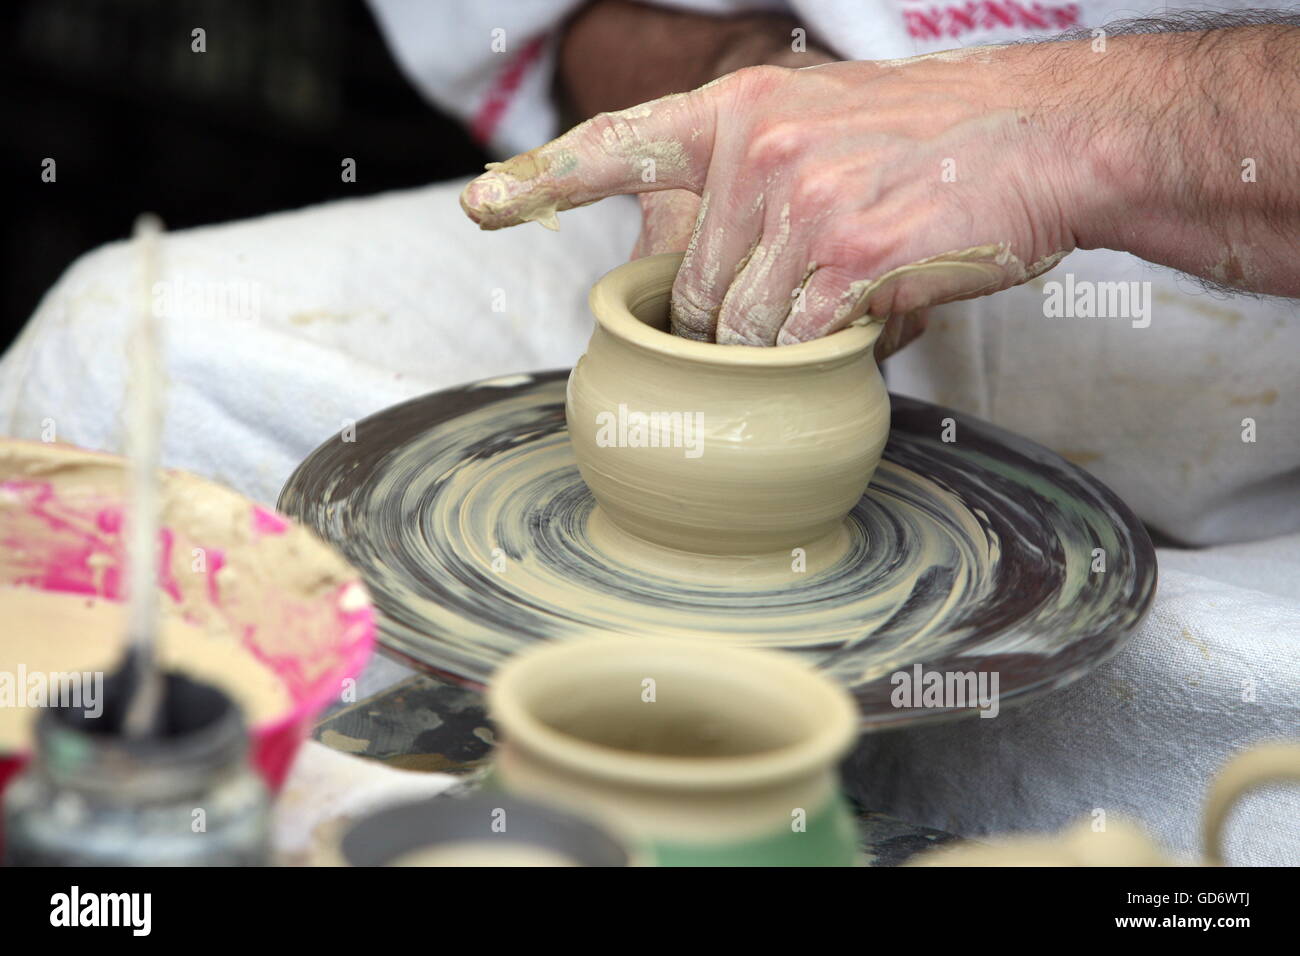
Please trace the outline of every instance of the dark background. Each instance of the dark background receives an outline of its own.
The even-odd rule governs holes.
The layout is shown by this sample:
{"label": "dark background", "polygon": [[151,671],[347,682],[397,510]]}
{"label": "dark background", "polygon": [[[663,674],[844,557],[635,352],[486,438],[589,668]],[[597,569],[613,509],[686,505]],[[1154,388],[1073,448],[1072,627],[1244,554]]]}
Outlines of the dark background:
{"label": "dark background", "polygon": [[[77,256],[103,243],[128,235],[138,212],[155,211],[171,229],[246,217],[338,198],[418,185],[476,171],[486,159],[459,125],[425,102],[397,69],[363,0],[6,0],[0,6],[0,172],[7,196],[0,222],[0,348],[8,344],[34,309],[42,294]],[[342,158],[357,159],[357,182],[341,182]],[[191,30],[205,28],[207,53],[191,52]],[[57,161],[57,182],[41,182],[43,158]]]}

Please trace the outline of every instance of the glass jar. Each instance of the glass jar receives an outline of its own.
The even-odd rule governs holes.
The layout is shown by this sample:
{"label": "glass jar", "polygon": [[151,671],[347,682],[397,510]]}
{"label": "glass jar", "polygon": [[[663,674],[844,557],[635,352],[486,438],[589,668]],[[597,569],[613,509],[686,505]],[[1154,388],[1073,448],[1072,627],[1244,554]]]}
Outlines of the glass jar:
{"label": "glass jar", "polygon": [[263,865],[269,862],[270,794],[248,761],[248,737],[239,709],[229,697],[217,689],[168,673],[156,733],[131,739],[120,732],[125,698],[121,677],[106,680],[104,713],[92,717],[79,708],[48,709],[37,721],[35,751],[29,764],[5,794],[4,861],[6,865],[69,866],[222,866]]}

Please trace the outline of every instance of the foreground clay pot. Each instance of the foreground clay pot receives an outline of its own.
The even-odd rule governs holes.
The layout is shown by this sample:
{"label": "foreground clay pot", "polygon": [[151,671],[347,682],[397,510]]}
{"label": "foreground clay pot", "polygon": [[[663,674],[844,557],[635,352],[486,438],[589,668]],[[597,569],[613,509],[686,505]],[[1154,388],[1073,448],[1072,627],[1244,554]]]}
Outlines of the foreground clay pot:
{"label": "foreground clay pot", "polygon": [[597,638],[546,646],[513,659],[500,670],[488,689],[489,710],[502,736],[491,784],[514,794],[565,808],[603,823],[659,865],[852,865],[856,854],[855,826],[840,795],[837,765],[857,737],[856,710],[846,691],[789,656],[682,641]]}
{"label": "foreground clay pot", "polygon": [[877,467],[889,430],[889,397],[872,355],[879,325],[853,326],[819,340],[791,346],[763,348],[706,343],[673,336],[667,331],[669,294],[682,256],[672,253],[635,260],[613,270],[593,286],[589,303],[598,323],[585,353],[570,376],[566,406],[568,429],[581,474],[600,505],[597,511],[625,533],[663,547],[705,554],[750,555],[813,547],[838,531]]}

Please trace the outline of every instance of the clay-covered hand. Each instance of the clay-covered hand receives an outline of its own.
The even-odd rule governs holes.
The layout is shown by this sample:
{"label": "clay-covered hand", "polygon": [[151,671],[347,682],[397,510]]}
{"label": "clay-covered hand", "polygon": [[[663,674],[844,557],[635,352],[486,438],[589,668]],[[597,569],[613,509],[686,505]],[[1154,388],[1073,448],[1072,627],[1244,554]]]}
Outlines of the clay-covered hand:
{"label": "clay-covered hand", "polygon": [[[633,259],[667,252],[684,252],[688,247],[695,228],[700,208],[700,198],[687,190],[666,190],[639,194],[642,215],[642,227],[631,255]],[[874,349],[876,360],[882,361],[912,342],[924,332],[927,324],[927,313],[922,310],[889,317],[876,342]]]}
{"label": "clay-covered hand", "polygon": [[881,319],[904,316],[930,304],[995,292],[1045,271],[1075,246],[1064,199],[1073,189],[1060,135],[1025,89],[1038,67],[1023,63],[1027,48],[1009,47],[888,62],[843,62],[797,70],[766,66],[740,70],[695,91],[593,118],[550,143],[494,167],[467,186],[461,202],[470,217],[488,230],[534,220],[554,226],[556,212],[616,194],[685,189],[701,197],[700,210],[672,296],[673,331],[690,337],[750,345],[788,344],[823,336],[865,315]]}

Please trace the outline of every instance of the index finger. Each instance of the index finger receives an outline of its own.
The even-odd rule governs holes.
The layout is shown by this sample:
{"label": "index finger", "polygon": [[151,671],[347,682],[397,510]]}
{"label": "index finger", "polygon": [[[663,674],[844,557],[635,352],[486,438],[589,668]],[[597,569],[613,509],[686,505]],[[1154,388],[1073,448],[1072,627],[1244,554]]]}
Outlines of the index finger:
{"label": "index finger", "polygon": [[602,113],[580,124],[557,139],[501,163],[488,163],[487,171],[468,184],[460,197],[462,208],[481,228],[491,230],[535,220],[550,229],[558,229],[556,212],[591,203],[612,195],[675,189],[702,192],[713,140],[714,114],[706,94],[699,90],[690,93],[676,94],[613,113]]}

